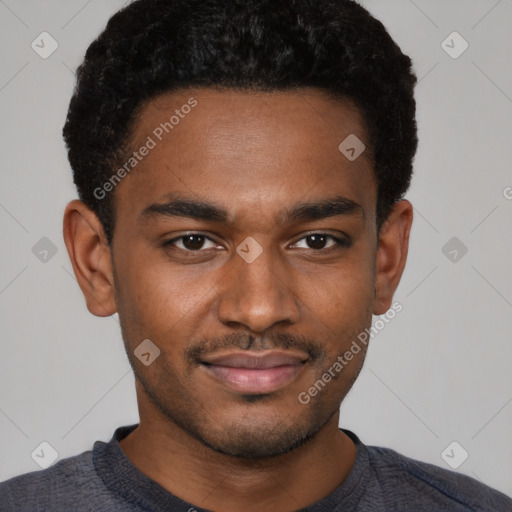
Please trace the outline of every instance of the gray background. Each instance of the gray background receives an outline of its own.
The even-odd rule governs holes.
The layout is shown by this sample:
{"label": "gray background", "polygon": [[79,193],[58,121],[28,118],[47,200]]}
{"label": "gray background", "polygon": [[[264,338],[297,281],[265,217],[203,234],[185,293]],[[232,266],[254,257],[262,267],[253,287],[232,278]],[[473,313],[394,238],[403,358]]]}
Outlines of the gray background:
{"label": "gray background", "polygon": [[[342,406],[341,426],[354,430],[365,443],[391,447],[409,456],[449,468],[441,455],[453,440],[460,444],[448,452],[451,461],[460,462],[464,449],[470,456],[457,469],[512,496],[512,341],[512,187],[512,104],[511,37],[512,0],[367,0],[362,3],[382,21],[405,53],[412,57],[420,82],[416,91],[420,142],[410,194],[416,213],[407,268],[395,297],[404,308],[373,340],[364,370]],[[74,82],[74,72],[89,44],[113,13],[125,3],[120,0],[64,0],[30,1],[0,0],[0,70],[1,148],[0,228],[3,240],[0,269],[1,347],[0,370],[0,480],[39,468],[30,455],[43,440],[49,442],[62,458],[90,449],[95,439],[109,440],[116,426],[138,422],[133,377],[124,351],[117,316],[101,319],[89,314],[71,269],[62,236],[62,215],[66,202],[76,196],[61,136],[61,131]],[[60,46],[48,59],[41,58],[30,46],[43,30],[49,32]],[[470,44],[468,49],[455,60],[440,44],[455,30]],[[45,236],[55,245],[56,253],[43,254],[47,241],[39,242]],[[461,49],[461,39],[448,40],[452,53]],[[453,236],[459,245],[442,249]],[[469,251],[462,256],[461,242]]]}

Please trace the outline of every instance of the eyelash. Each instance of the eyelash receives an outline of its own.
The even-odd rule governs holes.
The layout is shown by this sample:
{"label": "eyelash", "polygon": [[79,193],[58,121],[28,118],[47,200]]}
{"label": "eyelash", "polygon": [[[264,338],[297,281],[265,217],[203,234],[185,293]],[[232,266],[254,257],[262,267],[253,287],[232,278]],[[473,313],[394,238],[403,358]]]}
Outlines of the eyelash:
{"label": "eyelash", "polygon": [[[341,238],[322,232],[313,232],[306,235],[294,243],[294,245],[311,236],[318,235],[324,236],[334,241],[336,245],[325,248],[317,249],[308,248],[308,250],[315,252],[326,252],[335,249],[349,248],[351,244],[350,240]],[[180,241],[189,236],[201,236],[205,239],[215,243],[215,241],[206,235],[202,233],[191,232],[162,243],[164,247],[174,246],[178,249],[190,253],[196,253],[205,252],[208,250],[206,249],[191,250],[186,248],[177,248],[174,244],[178,241]]]}

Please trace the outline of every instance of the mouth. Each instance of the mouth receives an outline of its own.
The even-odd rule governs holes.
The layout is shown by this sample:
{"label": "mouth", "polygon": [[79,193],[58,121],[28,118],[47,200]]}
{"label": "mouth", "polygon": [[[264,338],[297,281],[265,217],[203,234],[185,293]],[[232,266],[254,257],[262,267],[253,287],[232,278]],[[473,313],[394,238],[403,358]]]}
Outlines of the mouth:
{"label": "mouth", "polygon": [[204,358],[201,362],[205,371],[218,382],[232,390],[248,394],[255,394],[270,393],[284,387],[292,382],[306,365],[309,359],[305,353],[282,351],[267,351],[262,353],[254,352],[234,352],[214,355]]}

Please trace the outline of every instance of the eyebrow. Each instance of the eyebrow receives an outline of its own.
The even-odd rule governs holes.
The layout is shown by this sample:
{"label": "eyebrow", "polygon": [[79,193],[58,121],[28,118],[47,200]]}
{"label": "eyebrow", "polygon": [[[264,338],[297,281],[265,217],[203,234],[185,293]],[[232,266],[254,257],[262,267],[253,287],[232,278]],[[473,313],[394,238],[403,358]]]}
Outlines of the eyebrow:
{"label": "eyebrow", "polygon": [[[229,216],[227,211],[216,205],[209,203],[171,195],[167,198],[167,202],[153,204],[145,208],[139,216],[139,220],[143,222],[152,218],[165,217],[181,217],[220,223],[228,223]],[[361,215],[364,219],[364,210],[360,204],[348,198],[339,195],[320,201],[305,203],[299,203],[280,213],[277,220],[278,223],[287,223],[301,221],[312,221],[342,215]]]}

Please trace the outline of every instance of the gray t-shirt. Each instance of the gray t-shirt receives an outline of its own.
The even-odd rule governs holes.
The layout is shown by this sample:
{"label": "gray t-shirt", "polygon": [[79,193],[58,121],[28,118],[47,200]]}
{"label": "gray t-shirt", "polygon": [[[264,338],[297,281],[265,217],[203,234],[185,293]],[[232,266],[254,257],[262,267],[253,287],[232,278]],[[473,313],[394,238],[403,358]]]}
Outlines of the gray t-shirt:
{"label": "gray t-shirt", "polygon": [[[179,499],[138,470],[124,454],[118,442],[136,428],[137,424],[117,428],[109,443],[99,441],[95,442],[92,450],[58,461],[48,468],[15,477],[0,484],[0,512],[80,512],[84,511],[118,512],[152,511],[205,512],[204,509]],[[302,510],[310,512],[340,512],[359,511],[370,512],[397,511],[454,512],[463,511],[512,512],[512,500],[505,495],[469,477],[406,457],[390,449],[364,445],[354,433],[341,429],[356,443],[357,453],[354,465],[345,481],[332,493],[313,505]]]}

